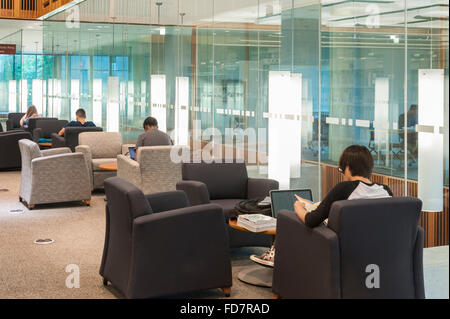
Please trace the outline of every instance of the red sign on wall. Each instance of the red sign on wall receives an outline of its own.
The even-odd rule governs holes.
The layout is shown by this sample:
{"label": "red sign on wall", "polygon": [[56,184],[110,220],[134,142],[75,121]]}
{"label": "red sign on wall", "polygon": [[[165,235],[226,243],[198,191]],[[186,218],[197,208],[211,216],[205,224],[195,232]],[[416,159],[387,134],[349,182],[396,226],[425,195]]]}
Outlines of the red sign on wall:
{"label": "red sign on wall", "polygon": [[15,55],[16,53],[16,45],[14,44],[0,44],[0,54],[10,54]]}

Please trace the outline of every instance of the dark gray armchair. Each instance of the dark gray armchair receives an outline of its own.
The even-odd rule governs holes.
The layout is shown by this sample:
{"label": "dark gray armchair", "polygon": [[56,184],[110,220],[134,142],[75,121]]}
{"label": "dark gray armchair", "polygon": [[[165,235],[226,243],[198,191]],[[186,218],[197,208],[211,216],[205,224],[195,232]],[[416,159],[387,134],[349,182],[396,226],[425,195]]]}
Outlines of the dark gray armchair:
{"label": "dark gray armchair", "polygon": [[187,197],[183,192],[175,191],[145,195],[134,185],[118,177],[113,177],[105,180],[104,186],[107,200],[106,213],[106,230],[104,250],[100,272],[105,285],[109,282],[127,298],[155,298],[207,289],[222,288],[228,296],[231,291],[232,281],[231,262],[228,250],[228,235],[225,228],[223,210],[219,205],[205,205],[189,207]]}
{"label": "dark gray armchair", "polygon": [[48,120],[36,119],[34,126],[35,127],[32,132],[33,134],[33,140],[37,143],[39,139],[43,138],[48,139],[52,139],[52,134],[55,133],[57,134],[68,122],[67,120],[56,120],[58,119]]}
{"label": "dark gray armchair", "polygon": [[24,113],[9,113],[8,115],[8,119],[6,122],[7,127],[7,131],[19,130],[23,130],[23,129],[20,124],[20,122],[21,118],[26,114]]}
{"label": "dark gray armchair", "polygon": [[[282,298],[304,298],[308,299],[325,298],[341,298],[352,299],[381,298],[391,299],[404,298],[425,298],[423,272],[423,258],[424,233],[419,224],[422,202],[415,198],[391,198],[385,199],[341,201],[334,203],[330,211],[328,227],[322,226],[311,229],[304,225],[293,211],[280,211],[277,222],[276,250],[272,291]],[[369,288],[376,280],[376,271],[369,265],[377,265],[379,272],[379,288]],[[370,283],[368,288],[366,281]]]}
{"label": "dark gray armchair", "polygon": [[104,130],[100,127],[68,127],[65,129],[65,133],[63,137],[59,136],[56,132],[52,134],[52,148],[57,148],[66,147],[70,148],[72,152],[75,152],[75,148],[79,145],[79,134],[86,132],[101,132]]}
{"label": "dark gray armchair", "polygon": [[57,118],[43,117],[35,117],[37,118],[32,118],[28,119],[28,128],[25,130],[28,131],[33,135],[33,140],[34,138],[34,132],[37,127],[38,122],[39,123],[41,123],[44,121],[53,121],[58,120]]}
{"label": "dark gray armchair", "polygon": [[[248,177],[246,163],[184,163],[182,166],[182,181],[177,184],[177,189],[184,191],[187,195],[191,205],[197,205],[210,203],[214,203],[223,207],[227,222],[230,212],[235,206],[239,202],[246,199],[255,199],[259,198],[263,199],[269,195],[270,190],[274,190],[279,188],[279,184],[277,181],[268,179],[256,179]],[[230,238],[230,247],[256,246],[269,247],[273,241],[271,235],[263,235],[240,231],[232,228],[228,226]]]}
{"label": "dark gray armchair", "polygon": [[19,130],[18,130],[16,131],[12,131],[4,132],[0,133],[0,170],[9,169],[21,169],[21,155],[19,147],[19,140],[24,139],[32,140],[31,133]]}

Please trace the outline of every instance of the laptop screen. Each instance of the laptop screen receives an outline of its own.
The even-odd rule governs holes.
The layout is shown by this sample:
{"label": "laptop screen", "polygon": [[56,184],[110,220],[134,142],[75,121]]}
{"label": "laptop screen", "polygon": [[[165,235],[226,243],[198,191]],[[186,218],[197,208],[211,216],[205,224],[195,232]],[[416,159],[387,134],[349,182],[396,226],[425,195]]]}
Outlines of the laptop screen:
{"label": "laptop screen", "polygon": [[134,147],[129,147],[129,151],[131,159],[136,160],[136,148]]}
{"label": "laptop screen", "polygon": [[311,189],[307,189],[305,190],[286,190],[270,191],[271,198],[272,210],[272,217],[277,218],[278,212],[281,210],[287,210],[294,211],[294,204],[297,199],[296,199],[294,195],[301,197],[306,200],[313,201]]}

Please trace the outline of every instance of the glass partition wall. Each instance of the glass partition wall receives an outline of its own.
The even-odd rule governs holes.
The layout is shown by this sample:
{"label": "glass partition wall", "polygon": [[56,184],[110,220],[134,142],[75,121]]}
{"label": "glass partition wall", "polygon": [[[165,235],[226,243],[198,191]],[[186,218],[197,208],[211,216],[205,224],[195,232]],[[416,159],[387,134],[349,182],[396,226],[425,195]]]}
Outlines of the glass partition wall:
{"label": "glass partition wall", "polygon": [[[216,1],[204,0],[172,1],[137,1],[130,4],[125,1],[88,1],[44,21],[44,53],[53,61],[53,67],[46,72],[43,79],[47,84],[47,114],[70,119],[78,107],[86,108],[89,118],[106,130],[121,131],[124,141],[134,142],[143,131],[142,123],[149,114],[158,119],[160,129],[166,131],[177,144],[190,144],[195,154],[194,159],[238,158],[247,162],[251,176],[268,176],[280,180],[283,188],[293,187],[312,188],[317,201],[320,197],[318,141],[316,122],[319,108],[319,47],[320,7],[319,2],[276,0]],[[72,19],[79,16],[80,23]]]}
{"label": "glass partition wall", "polygon": [[[135,0],[99,0],[83,2],[43,21],[43,47],[34,73],[41,84],[43,114],[70,119],[78,107],[86,108],[89,119],[108,131],[121,131],[124,141],[132,142],[143,132],[142,123],[149,114],[157,118],[161,129],[168,132],[177,144],[189,144],[201,159],[238,157],[246,159],[250,175],[277,178],[283,188],[311,188],[317,201],[342,178],[335,168],[342,150],[353,143],[368,146],[375,160],[374,180],[389,184],[396,195],[428,197],[422,190],[430,188],[428,175],[434,178],[433,190],[440,188],[440,200],[427,208],[431,211],[448,211],[448,0],[343,1],[331,0],[228,0]],[[10,70],[1,77],[2,83],[14,78]],[[33,52],[22,52],[31,56]]]}
{"label": "glass partition wall", "polygon": [[[21,108],[22,100],[27,100],[27,91],[25,90],[22,70],[23,59],[22,52],[22,38],[23,32],[20,30],[1,39],[0,40],[1,44],[16,45],[16,54],[0,54],[0,113],[18,112]],[[23,87],[24,94],[21,94],[22,90]]]}

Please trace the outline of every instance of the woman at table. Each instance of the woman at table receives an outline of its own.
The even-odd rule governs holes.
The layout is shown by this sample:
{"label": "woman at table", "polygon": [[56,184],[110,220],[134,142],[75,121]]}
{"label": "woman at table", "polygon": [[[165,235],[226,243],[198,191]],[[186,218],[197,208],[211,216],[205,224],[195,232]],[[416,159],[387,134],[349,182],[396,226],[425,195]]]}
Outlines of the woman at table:
{"label": "woman at table", "polygon": [[20,126],[27,130],[28,127],[28,122],[30,118],[35,118],[39,117],[37,109],[34,105],[30,105],[27,110],[26,114],[21,118],[20,122]]}
{"label": "woman at table", "polygon": [[[308,227],[313,228],[323,224],[327,220],[332,204],[336,201],[345,200],[368,199],[385,198],[393,196],[392,192],[389,187],[383,184],[374,183],[370,180],[374,164],[374,160],[368,149],[364,146],[356,145],[352,145],[344,150],[340,157],[338,169],[343,176],[344,181],[336,185],[327,195],[317,208],[316,210],[309,212],[305,209],[305,205],[299,201],[295,201],[294,208],[295,212],[299,219]],[[273,267],[274,263],[275,253],[274,245],[270,250],[260,256],[252,255],[251,260],[264,265]]]}

